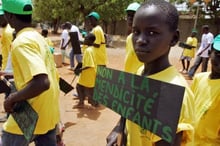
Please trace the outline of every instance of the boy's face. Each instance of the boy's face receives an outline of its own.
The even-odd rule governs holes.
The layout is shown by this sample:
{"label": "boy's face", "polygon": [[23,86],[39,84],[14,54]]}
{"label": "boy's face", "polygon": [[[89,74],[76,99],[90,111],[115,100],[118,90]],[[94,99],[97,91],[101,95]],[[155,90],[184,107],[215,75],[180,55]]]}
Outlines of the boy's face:
{"label": "boy's face", "polygon": [[171,46],[175,45],[175,44],[178,40],[179,37],[177,31],[170,31],[170,29],[167,23],[166,22],[166,15],[162,12],[161,12],[156,6],[152,5],[144,8],[143,7],[139,9],[136,13],[134,17],[133,24],[133,35],[132,39],[135,52],[136,52],[137,56],[141,62],[148,63],[152,62],[161,57],[168,54]]}
{"label": "boy's face", "polygon": [[211,58],[212,72],[215,74],[219,74],[219,78],[220,76],[220,51],[218,51],[214,49],[213,49],[211,53]]}
{"label": "boy's face", "polygon": [[96,26],[97,22],[97,20],[92,16],[91,15],[88,19],[88,24],[91,26],[89,27],[93,27]]}

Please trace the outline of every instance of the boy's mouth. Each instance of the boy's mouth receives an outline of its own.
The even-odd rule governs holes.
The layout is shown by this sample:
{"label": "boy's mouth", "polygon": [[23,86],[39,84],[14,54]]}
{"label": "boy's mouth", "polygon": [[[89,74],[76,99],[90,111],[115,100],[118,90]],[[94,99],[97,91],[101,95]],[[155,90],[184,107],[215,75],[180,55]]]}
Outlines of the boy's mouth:
{"label": "boy's mouth", "polygon": [[134,50],[136,51],[134,52],[139,53],[150,53],[151,52],[150,49],[146,50],[147,49],[138,49],[140,48]]}

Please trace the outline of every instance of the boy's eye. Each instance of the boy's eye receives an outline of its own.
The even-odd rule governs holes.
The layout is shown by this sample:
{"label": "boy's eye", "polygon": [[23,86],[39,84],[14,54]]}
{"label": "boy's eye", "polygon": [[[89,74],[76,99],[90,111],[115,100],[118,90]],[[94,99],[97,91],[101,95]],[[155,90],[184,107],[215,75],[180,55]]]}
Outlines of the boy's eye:
{"label": "boy's eye", "polygon": [[133,29],[132,33],[133,31],[133,34],[139,34],[139,31],[135,29]]}
{"label": "boy's eye", "polygon": [[153,31],[149,31],[148,34],[150,35],[154,35],[157,34]]}

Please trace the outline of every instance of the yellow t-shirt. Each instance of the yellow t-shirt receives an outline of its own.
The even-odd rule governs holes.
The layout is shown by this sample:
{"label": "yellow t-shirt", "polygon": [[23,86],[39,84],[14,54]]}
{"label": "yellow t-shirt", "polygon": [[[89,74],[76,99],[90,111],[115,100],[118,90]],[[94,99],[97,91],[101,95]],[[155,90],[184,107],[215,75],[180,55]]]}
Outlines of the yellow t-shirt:
{"label": "yellow t-shirt", "polygon": [[126,49],[125,64],[124,71],[131,73],[136,73],[136,71],[137,71],[139,67],[143,65],[143,63],[139,61],[133,47],[132,38],[132,34],[131,34],[127,37],[126,42]]}
{"label": "yellow t-shirt", "polygon": [[2,69],[3,71],[6,67],[8,59],[9,52],[11,51],[11,44],[13,39],[13,35],[14,29],[10,27],[9,23],[5,28],[2,29],[2,36],[1,40],[2,54]]}
{"label": "yellow t-shirt", "polygon": [[101,46],[98,48],[93,48],[95,49],[94,51],[96,58],[95,56],[97,63],[96,61],[97,65],[106,65],[107,63],[107,58],[106,47],[104,33],[101,27],[102,26],[97,25],[94,29],[93,27],[92,33],[95,35],[96,39],[94,42],[94,44],[98,44]]}
{"label": "yellow t-shirt", "polygon": [[[28,100],[28,101],[38,114],[39,118],[35,129],[34,134],[43,134],[52,129],[56,127],[54,126],[60,121],[59,104],[59,82],[58,73],[54,62],[53,57],[46,42],[42,36],[32,28],[25,28],[18,32],[15,40],[13,41],[12,46],[11,56],[13,69],[14,79],[17,90],[23,89],[33,78],[35,76],[39,74],[47,74],[50,82],[50,88],[44,92],[37,96]],[[4,123],[3,128],[6,132],[17,134],[23,134],[15,121],[12,116],[9,116],[8,120]]]}
{"label": "yellow t-shirt", "polygon": [[83,55],[88,46],[84,44],[81,46],[82,54]]}
{"label": "yellow t-shirt", "polygon": [[[183,131],[183,141],[181,145],[182,146],[193,146],[193,135],[194,127],[193,129],[194,121],[194,103],[193,94],[188,86],[187,82],[185,80],[182,75],[179,74],[175,67],[172,66],[158,73],[148,76],[150,78],[170,83],[177,85],[184,86],[185,88],[185,92],[181,111],[178,125],[177,129],[177,133],[181,131]],[[127,142],[127,146],[154,146],[154,144],[160,140],[162,139],[149,131],[143,129],[139,126],[131,121],[127,120],[126,123],[126,128],[128,132]],[[139,75],[142,73],[138,73]]]}
{"label": "yellow t-shirt", "polygon": [[47,43],[50,47],[54,47],[53,43],[50,38],[46,37],[48,38],[45,38],[45,39]]}
{"label": "yellow t-shirt", "polygon": [[220,84],[220,79],[212,79],[212,81],[209,77],[210,72],[205,72],[207,73],[200,73],[196,75],[192,83],[191,87],[193,92],[195,96],[195,112],[196,116],[195,125],[195,146],[220,146],[220,89],[219,82]]}
{"label": "yellow t-shirt", "polygon": [[197,48],[198,41],[196,37],[188,37],[186,43],[187,44],[192,45],[190,46],[195,46],[195,48],[189,49],[184,49],[183,54],[183,56],[187,56],[193,58],[194,58],[195,54],[196,46]]}
{"label": "yellow t-shirt", "polygon": [[96,65],[95,61],[96,61],[94,57],[94,47],[90,46],[89,47],[85,49],[82,62],[83,66],[82,64],[83,69],[85,67],[90,67],[82,71],[79,77],[78,84],[82,85],[86,87],[94,87],[95,83],[96,75]]}

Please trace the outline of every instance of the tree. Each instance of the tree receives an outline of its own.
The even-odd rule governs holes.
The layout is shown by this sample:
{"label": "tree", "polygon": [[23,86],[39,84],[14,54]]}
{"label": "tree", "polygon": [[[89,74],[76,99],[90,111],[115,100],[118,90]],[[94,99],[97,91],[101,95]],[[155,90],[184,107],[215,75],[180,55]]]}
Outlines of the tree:
{"label": "tree", "polygon": [[113,24],[117,21],[125,18],[125,8],[134,0],[91,0],[93,1],[85,0],[37,0],[33,0],[34,6],[34,20],[38,22],[47,22],[51,23],[54,29],[54,32],[57,32],[58,26],[62,23],[66,21],[70,21],[75,24],[80,25],[84,22],[87,15],[92,11],[97,11],[101,16],[102,23],[106,26],[113,22]]}
{"label": "tree", "polygon": [[220,0],[211,0],[211,1],[207,3],[206,11],[206,15],[207,13],[212,19],[213,17],[214,23],[216,25],[218,33],[220,33],[220,16],[219,18],[220,14]]}
{"label": "tree", "polygon": [[[170,2],[175,3],[180,3],[180,4],[185,2],[186,3],[187,3],[189,10],[194,13],[195,16],[198,8],[199,13],[198,14],[198,18],[205,19],[205,17],[210,17],[213,24],[215,24],[216,27],[218,32],[220,32],[220,0],[170,0]],[[196,5],[198,6],[195,6]]]}
{"label": "tree", "polygon": [[34,12],[33,17],[35,21],[40,22],[47,22],[51,24],[52,24],[53,27],[55,32],[57,32],[60,22],[63,18],[64,12],[65,12],[64,7],[62,0],[46,0],[48,1],[42,0],[34,0],[33,2],[34,8]]}

